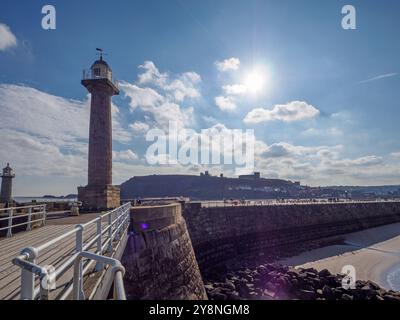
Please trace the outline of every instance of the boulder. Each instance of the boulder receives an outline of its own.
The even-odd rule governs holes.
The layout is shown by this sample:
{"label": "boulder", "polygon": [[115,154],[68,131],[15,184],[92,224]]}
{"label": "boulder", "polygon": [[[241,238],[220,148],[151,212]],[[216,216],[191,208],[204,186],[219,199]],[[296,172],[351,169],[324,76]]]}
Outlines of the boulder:
{"label": "boulder", "polygon": [[374,282],[369,280],[368,282],[367,280],[367,286],[368,284],[370,288],[376,291],[381,289],[379,285]]}
{"label": "boulder", "polygon": [[382,298],[387,301],[395,301],[400,302],[400,297],[391,295],[389,294],[386,295]]}
{"label": "boulder", "polygon": [[327,277],[331,275],[332,274],[328,271],[330,270],[324,269],[320,271],[319,271],[318,275],[320,276],[318,277]]}
{"label": "boulder", "polygon": [[315,291],[307,290],[300,290],[299,293],[299,298],[303,300],[312,300],[316,299],[316,293]]}
{"label": "boulder", "polygon": [[335,297],[333,290],[329,286],[325,285],[322,290],[323,296],[325,299],[329,300],[333,300]]}
{"label": "boulder", "polygon": [[211,296],[212,299],[215,300],[227,300],[227,295],[222,293],[216,293],[216,294]]}
{"label": "boulder", "polygon": [[227,281],[221,285],[223,286],[223,287],[232,291],[235,291],[236,289],[236,288],[233,282],[229,281]]}
{"label": "boulder", "polygon": [[342,294],[341,299],[344,300],[353,300],[353,296],[346,294]]}

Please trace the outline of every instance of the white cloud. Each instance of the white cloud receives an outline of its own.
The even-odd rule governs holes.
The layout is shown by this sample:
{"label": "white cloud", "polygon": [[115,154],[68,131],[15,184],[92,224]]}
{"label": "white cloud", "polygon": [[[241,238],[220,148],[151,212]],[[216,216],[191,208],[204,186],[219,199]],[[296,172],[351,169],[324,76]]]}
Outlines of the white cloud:
{"label": "white cloud", "polygon": [[210,125],[214,125],[218,123],[218,120],[215,118],[214,117],[205,115],[205,116],[202,117],[205,122]]}
{"label": "white cloud", "polygon": [[113,140],[122,143],[126,144],[132,140],[132,135],[130,131],[122,127],[121,122],[122,124],[122,116],[119,109],[116,105],[112,103],[111,107],[112,115],[112,126]]}
{"label": "white cloud", "polygon": [[298,121],[313,118],[320,114],[319,110],[313,106],[305,102],[301,101],[293,101],[284,105],[275,105],[272,109],[258,108],[254,109],[248,113],[244,119],[244,122],[250,124],[254,124],[276,120],[285,121],[285,122]]}
{"label": "white cloud", "polygon": [[144,72],[138,76],[140,85],[141,84],[156,84],[161,87],[164,86],[167,81],[168,75],[165,73],[160,73],[156,66],[155,65],[152,61],[146,61],[143,63],[144,64],[139,66],[140,69],[144,70]]}
{"label": "white cloud", "polygon": [[10,48],[17,46],[17,39],[8,26],[2,23],[0,23],[0,51],[4,51]]}
{"label": "white cloud", "polygon": [[164,97],[163,97],[156,91],[150,88],[142,88],[130,83],[124,82],[120,82],[120,88],[124,91],[125,95],[130,97],[130,106],[132,111],[139,107],[144,107],[144,108],[153,106],[164,101]]}
{"label": "white cloud", "polygon": [[147,132],[150,128],[150,127],[147,123],[143,122],[139,122],[137,121],[132,124],[129,125],[130,128],[136,133],[143,133]]}
{"label": "white cloud", "polygon": [[400,152],[394,152],[390,154],[391,156],[392,157],[396,159],[400,159]]}
{"label": "white cloud", "polygon": [[[198,86],[201,82],[201,78],[196,72],[186,72],[175,76],[171,76],[166,73],[161,73],[152,61],[147,61],[139,67],[145,71],[141,75],[140,73],[138,83],[142,85],[153,85],[156,89],[148,87],[140,87],[135,84],[131,84],[127,82],[122,82],[121,88],[130,101],[131,112],[137,109],[145,113],[145,122],[148,127],[155,127],[166,130],[169,125],[169,121],[176,121],[179,129],[194,123],[194,111],[193,107],[181,107],[180,103],[187,98],[195,98],[200,97]],[[134,124],[129,127],[134,130],[144,130],[143,124],[139,126]]]}
{"label": "white cloud", "polygon": [[[141,111],[151,116],[146,122],[147,126],[157,127],[161,129],[167,129],[169,125],[169,121],[176,121],[179,127],[184,127],[193,122],[194,109],[192,107],[186,108],[182,108],[176,103],[170,100],[168,97],[160,95],[152,89],[147,88],[138,90],[137,86],[125,82],[121,88],[125,93],[126,96],[130,98],[130,106],[134,111],[138,106]],[[136,93],[140,92],[144,96],[140,97]],[[136,128],[131,126],[132,130]]]}
{"label": "white cloud", "polygon": [[327,136],[336,137],[343,136],[344,134],[344,132],[340,129],[336,127],[332,127],[325,129],[309,128],[303,131],[302,134],[308,136],[321,136],[325,135]]}
{"label": "white cloud", "polygon": [[341,155],[344,150],[343,145],[327,146],[305,146],[295,145],[285,142],[281,142],[270,145],[266,145],[263,141],[258,141],[255,148],[256,152],[256,168],[262,172],[263,176],[270,177],[293,180],[301,180],[304,184],[308,184],[316,186],[323,185],[364,185],[397,184],[400,177],[400,173],[399,166],[394,163],[387,162],[384,156],[370,155],[353,158],[346,158]]}
{"label": "white cloud", "polygon": [[2,129],[6,129],[22,131],[34,136],[38,136],[49,140],[55,143],[75,142],[78,139],[87,139],[88,135],[90,104],[88,100],[80,101],[67,99],[60,97],[48,94],[30,87],[0,84],[0,120]]}
{"label": "white cloud", "polygon": [[228,97],[219,96],[215,98],[215,102],[218,107],[219,107],[221,111],[233,111],[236,109],[236,105],[232,98]]}
{"label": "white cloud", "polygon": [[134,152],[132,150],[128,149],[129,150],[119,151],[113,151],[113,159],[117,161],[134,161],[139,159],[138,155]]}
{"label": "white cloud", "polygon": [[169,122],[172,121],[176,122],[178,128],[183,128],[193,123],[194,111],[193,107],[182,109],[178,104],[170,102],[166,102],[158,106],[152,107],[145,110],[151,113],[155,121],[156,126],[161,129],[167,130],[169,126]]}
{"label": "white cloud", "polygon": [[[77,177],[82,183],[86,183],[87,155],[87,146],[89,131],[89,115],[90,107],[89,100],[80,101],[67,99],[49,94],[30,87],[1,84],[0,89],[0,140],[0,162],[9,162],[13,164],[18,175],[42,177],[57,177],[57,181],[61,181],[62,177]],[[113,124],[113,139],[119,141],[127,141],[131,138],[119,123],[119,109],[112,104]]]}
{"label": "white cloud", "polygon": [[161,73],[152,61],[145,61],[144,64],[139,66],[139,68],[145,71],[138,76],[138,83],[141,85],[152,85],[157,87],[169,94],[174,99],[178,102],[180,102],[187,98],[197,98],[201,96],[200,92],[198,87],[201,82],[201,76],[194,72],[187,72],[180,74],[173,78],[167,73]]}
{"label": "white cloud", "polygon": [[313,146],[307,147],[305,146],[295,145],[285,142],[278,142],[280,143],[275,143],[269,146],[265,145],[260,145],[256,148],[257,152],[261,157],[266,158],[294,157],[305,157],[330,158],[337,154],[342,148],[342,145],[328,146]]}
{"label": "white cloud", "polygon": [[[60,177],[83,176],[85,179],[85,175],[87,164],[86,155],[87,149],[85,145],[75,142],[75,147],[71,149],[71,142],[59,143],[51,143],[47,137],[38,137],[18,130],[2,129],[0,131],[1,136],[0,145],[0,159],[2,163],[10,162],[12,167],[14,168],[18,176],[24,175],[29,176],[48,176]],[[63,149],[68,146],[68,151]]]}
{"label": "white cloud", "polygon": [[182,101],[186,98],[196,98],[200,97],[200,93],[197,87],[201,81],[201,77],[196,73],[192,72],[188,72],[182,74],[176,79],[172,81],[168,84],[161,88],[167,91],[171,91],[176,101]]}
{"label": "white cloud", "polygon": [[238,70],[240,65],[240,60],[237,58],[232,58],[226,59],[222,61],[216,61],[215,64],[218,70],[222,72],[225,72],[231,70]]}
{"label": "white cloud", "polygon": [[227,85],[223,86],[223,89],[227,95],[241,95],[245,94],[248,90],[247,86],[242,84],[236,84],[232,85]]}
{"label": "white cloud", "polygon": [[333,161],[326,162],[330,165],[330,166],[343,168],[344,167],[366,167],[371,166],[378,165],[383,163],[383,158],[379,156],[373,155],[369,155],[371,156],[365,156],[353,159],[340,159]]}

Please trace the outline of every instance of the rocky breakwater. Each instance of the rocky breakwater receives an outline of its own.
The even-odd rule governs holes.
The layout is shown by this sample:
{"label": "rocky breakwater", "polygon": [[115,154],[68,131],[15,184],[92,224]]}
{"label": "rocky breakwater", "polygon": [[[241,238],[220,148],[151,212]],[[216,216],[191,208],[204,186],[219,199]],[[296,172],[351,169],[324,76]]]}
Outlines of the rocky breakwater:
{"label": "rocky breakwater", "polygon": [[214,300],[291,300],[295,299],[306,300],[381,300],[396,301],[400,302],[400,292],[388,291],[371,281],[356,281],[354,289],[346,287],[349,283],[343,275],[337,275],[331,274],[327,269],[319,271],[312,268],[307,269],[290,267],[277,264],[264,264],[254,268],[244,267],[237,270],[229,272],[217,281],[206,281],[205,286],[209,299]]}

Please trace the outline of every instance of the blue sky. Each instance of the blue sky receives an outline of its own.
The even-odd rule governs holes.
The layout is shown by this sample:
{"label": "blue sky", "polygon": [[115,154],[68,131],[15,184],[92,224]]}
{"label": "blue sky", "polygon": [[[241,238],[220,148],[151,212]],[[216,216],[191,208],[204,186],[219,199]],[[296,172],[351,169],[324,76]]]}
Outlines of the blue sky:
{"label": "blue sky", "polygon": [[[74,193],[77,185],[86,183],[87,116],[88,102],[87,92],[80,84],[82,68],[88,68],[95,58],[95,47],[102,47],[110,54],[105,58],[113,68],[114,76],[122,82],[121,96],[115,98],[114,137],[114,182],[119,183],[135,175],[155,173],[194,173],[207,169],[233,176],[229,168],[190,168],[179,166],[151,167],[142,159],[146,149],[144,129],[162,126],[171,114],[182,120],[182,126],[198,131],[216,126],[232,129],[254,129],[257,140],[256,169],[265,176],[296,180],[312,185],[348,184],[368,185],[400,183],[400,145],[398,128],[400,92],[400,41],[398,35],[400,28],[400,2],[393,0],[309,1],[159,1],[17,1],[2,0],[0,19],[0,91],[0,129],[3,137],[0,152],[0,163],[11,162],[17,174],[15,194],[21,195]],[[53,4],[57,11],[57,30],[46,31],[41,28],[41,7],[46,4]],[[341,9],[346,4],[352,4],[357,10],[357,30],[343,30],[341,26]],[[262,88],[256,94],[242,93],[243,85],[254,68],[264,79]],[[285,118],[281,113],[291,108],[296,111],[296,118]],[[140,81],[140,75],[153,75],[150,81]],[[161,86],[153,70],[166,79]],[[216,62],[225,62],[229,69],[224,71]],[[147,102],[156,93],[160,98]]]}

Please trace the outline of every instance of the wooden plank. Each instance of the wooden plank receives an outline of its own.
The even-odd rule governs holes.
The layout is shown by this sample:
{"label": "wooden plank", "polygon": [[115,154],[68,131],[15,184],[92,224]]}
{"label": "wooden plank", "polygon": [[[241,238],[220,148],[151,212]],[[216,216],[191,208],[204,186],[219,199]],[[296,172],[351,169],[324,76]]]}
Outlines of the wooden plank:
{"label": "wooden plank", "polygon": [[[62,234],[66,231],[64,227],[43,227],[38,233],[42,235],[42,239],[31,234],[31,232],[26,232],[24,237],[22,236],[14,238],[17,242],[19,247],[13,251],[11,255],[7,255],[8,257],[4,266],[4,261],[2,269],[7,268],[5,272],[3,271],[4,275],[0,281],[0,299],[8,298],[9,293],[13,292],[15,288],[20,286],[20,275],[21,271],[20,268],[12,264],[12,259],[16,257],[24,247],[37,246]],[[44,262],[39,256],[39,262]],[[3,249],[2,243],[0,243],[0,248]],[[34,242],[32,242],[32,236],[34,236]],[[21,241],[17,238],[22,238],[23,241]]]}
{"label": "wooden plank", "polygon": [[[0,299],[18,299],[20,288],[20,268],[12,264],[12,259],[16,257],[24,247],[32,246],[36,247],[63,234],[74,227],[73,225],[50,225],[28,232],[24,232],[16,235],[12,238],[8,238],[0,240]],[[51,265],[58,267],[68,259],[75,250],[75,236],[74,234],[54,245],[50,248],[44,250],[38,257],[38,263],[41,265]],[[51,297],[58,295],[72,279],[73,271],[71,267],[57,282],[57,289],[51,292]],[[92,224],[84,232],[84,238],[86,242],[96,234],[96,225]],[[102,227],[106,227],[106,222],[104,222]]]}
{"label": "wooden plank", "polygon": [[36,246],[41,244],[54,238],[61,234],[67,230],[62,225],[57,227],[43,227],[43,229],[36,233],[33,231],[25,233],[26,237],[15,238],[15,241],[4,244],[0,240],[0,252],[3,254],[0,258],[0,271],[1,269],[1,264],[5,261],[9,261],[9,257],[20,253],[21,249],[31,246]]}

